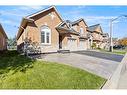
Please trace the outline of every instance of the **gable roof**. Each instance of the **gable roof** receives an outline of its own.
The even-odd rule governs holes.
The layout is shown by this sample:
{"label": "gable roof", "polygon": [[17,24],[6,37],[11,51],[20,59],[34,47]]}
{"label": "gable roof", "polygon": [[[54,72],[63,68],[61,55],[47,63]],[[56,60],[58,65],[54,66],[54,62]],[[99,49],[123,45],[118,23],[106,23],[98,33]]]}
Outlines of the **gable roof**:
{"label": "gable roof", "polygon": [[56,13],[61,20],[63,21],[63,20],[56,9],[55,6],[51,6],[49,7],[37,12],[27,16],[23,18],[22,19],[18,32],[17,36],[17,40],[18,40],[23,31],[23,29],[27,24],[29,22],[34,22],[33,16],[34,17],[40,14],[50,10],[53,9],[57,12]]}
{"label": "gable roof", "polygon": [[[74,30],[72,26],[76,25],[77,24],[82,21],[84,22],[87,27],[88,27],[86,23],[82,17],[81,19],[79,19],[73,22],[69,20],[66,20],[60,23],[60,24],[55,28],[60,29],[64,30],[62,29],[67,30],[69,30],[67,31],[73,32],[77,34],[78,34],[80,33],[75,30],[75,28]],[[67,27],[65,27],[66,24]]]}
{"label": "gable roof", "polygon": [[72,25],[70,20],[64,20],[66,21],[62,21],[57,27],[61,28],[65,28],[64,25],[66,25],[68,29],[72,28],[69,26],[69,24]]}
{"label": "gable roof", "polygon": [[[78,32],[71,27],[70,25],[72,25],[72,22],[70,20],[66,20],[62,22],[55,28],[59,30],[64,30],[69,32],[70,33],[79,34],[79,32]],[[64,27],[65,24],[67,27]]]}
{"label": "gable roof", "polygon": [[22,18],[21,24],[20,24],[19,28],[16,39],[18,40],[23,31],[25,26],[26,26],[28,22],[33,22],[35,20],[32,19]]}
{"label": "gable roof", "polygon": [[86,26],[87,26],[87,25],[83,18],[81,18],[77,20],[73,22],[72,21],[72,25],[78,24],[79,22],[83,21]]}
{"label": "gable roof", "polygon": [[95,25],[90,26],[86,29],[89,31],[94,32],[99,32],[97,31],[95,30],[99,28],[100,28],[102,33],[103,33],[102,29],[100,25],[101,24],[97,24]]}
{"label": "gable roof", "polygon": [[103,37],[109,37],[109,34],[107,33],[103,33]]}
{"label": "gable roof", "polygon": [[8,38],[1,24],[0,25],[0,32],[4,35],[7,40]]}
{"label": "gable roof", "polygon": [[89,26],[88,29],[90,31],[95,31],[100,25],[101,24],[97,24],[95,25]]}
{"label": "gable roof", "polygon": [[45,12],[50,10],[53,9],[55,10],[59,18],[63,21],[63,20],[59,13],[55,7],[56,6],[51,6],[47,8],[46,8],[35,13],[31,14],[25,17],[27,18],[28,18],[28,19],[38,15]]}
{"label": "gable roof", "polygon": [[71,26],[75,26],[73,25],[77,24],[82,21],[84,22],[87,27],[86,21],[85,23],[84,19],[80,18],[82,19],[79,19],[73,22],[69,20],[66,20],[59,24],[58,27],[63,27],[63,25],[65,25],[69,28],[72,28],[68,25],[70,24]]}

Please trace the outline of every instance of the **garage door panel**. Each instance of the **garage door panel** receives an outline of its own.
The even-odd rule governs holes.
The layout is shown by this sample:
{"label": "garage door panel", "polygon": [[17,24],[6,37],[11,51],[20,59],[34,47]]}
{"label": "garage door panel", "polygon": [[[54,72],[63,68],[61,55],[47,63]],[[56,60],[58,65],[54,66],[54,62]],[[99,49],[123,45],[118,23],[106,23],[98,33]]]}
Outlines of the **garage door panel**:
{"label": "garage door panel", "polygon": [[78,49],[81,50],[86,50],[87,49],[86,45],[87,47],[87,42],[84,40],[80,40],[79,42]]}
{"label": "garage door panel", "polygon": [[70,51],[74,51],[77,50],[77,40],[75,39],[68,39],[68,48]]}

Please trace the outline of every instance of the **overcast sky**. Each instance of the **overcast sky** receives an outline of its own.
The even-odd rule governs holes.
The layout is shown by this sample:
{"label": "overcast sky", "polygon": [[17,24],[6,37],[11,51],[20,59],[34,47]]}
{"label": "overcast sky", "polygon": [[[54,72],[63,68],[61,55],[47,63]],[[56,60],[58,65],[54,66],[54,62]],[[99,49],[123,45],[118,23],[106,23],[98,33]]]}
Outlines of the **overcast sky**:
{"label": "overcast sky", "polygon": [[[111,18],[115,18],[120,15],[127,15],[127,6],[56,6],[57,9],[60,14],[64,20],[69,20],[74,21],[80,18],[84,18],[88,26],[96,24],[101,24],[103,31],[109,33],[109,22]],[[10,37],[14,37],[17,33],[18,29],[17,27],[20,25],[22,17],[24,17],[33,13],[41,10],[50,6],[0,6],[0,22],[3,26],[9,38]],[[127,18],[123,17],[117,20],[113,23],[113,37],[123,37],[127,36]]]}

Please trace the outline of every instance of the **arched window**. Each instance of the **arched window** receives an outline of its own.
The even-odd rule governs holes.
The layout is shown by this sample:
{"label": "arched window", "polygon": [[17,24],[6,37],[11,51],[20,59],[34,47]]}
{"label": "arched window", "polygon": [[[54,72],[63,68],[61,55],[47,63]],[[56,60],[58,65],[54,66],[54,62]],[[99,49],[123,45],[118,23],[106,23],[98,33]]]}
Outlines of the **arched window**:
{"label": "arched window", "polygon": [[41,43],[46,44],[50,44],[51,42],[51,29],[47,26],[42,26],[41,29]]}

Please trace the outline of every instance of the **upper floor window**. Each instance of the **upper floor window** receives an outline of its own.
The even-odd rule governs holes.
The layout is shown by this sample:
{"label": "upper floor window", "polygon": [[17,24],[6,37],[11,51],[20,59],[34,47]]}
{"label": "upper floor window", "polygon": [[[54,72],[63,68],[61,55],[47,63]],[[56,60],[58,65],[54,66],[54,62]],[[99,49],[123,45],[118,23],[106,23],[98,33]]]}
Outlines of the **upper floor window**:
{"label": "upper floor window", "polygon": [[50,44],[51,42],[51,29],[47,26],[42,26],[41,29],[41,43],[46,44]]}
{"label": "upper floor window", "polygon": [[80,34],[84,34],[84,32],[83,28],[80,28]]}

